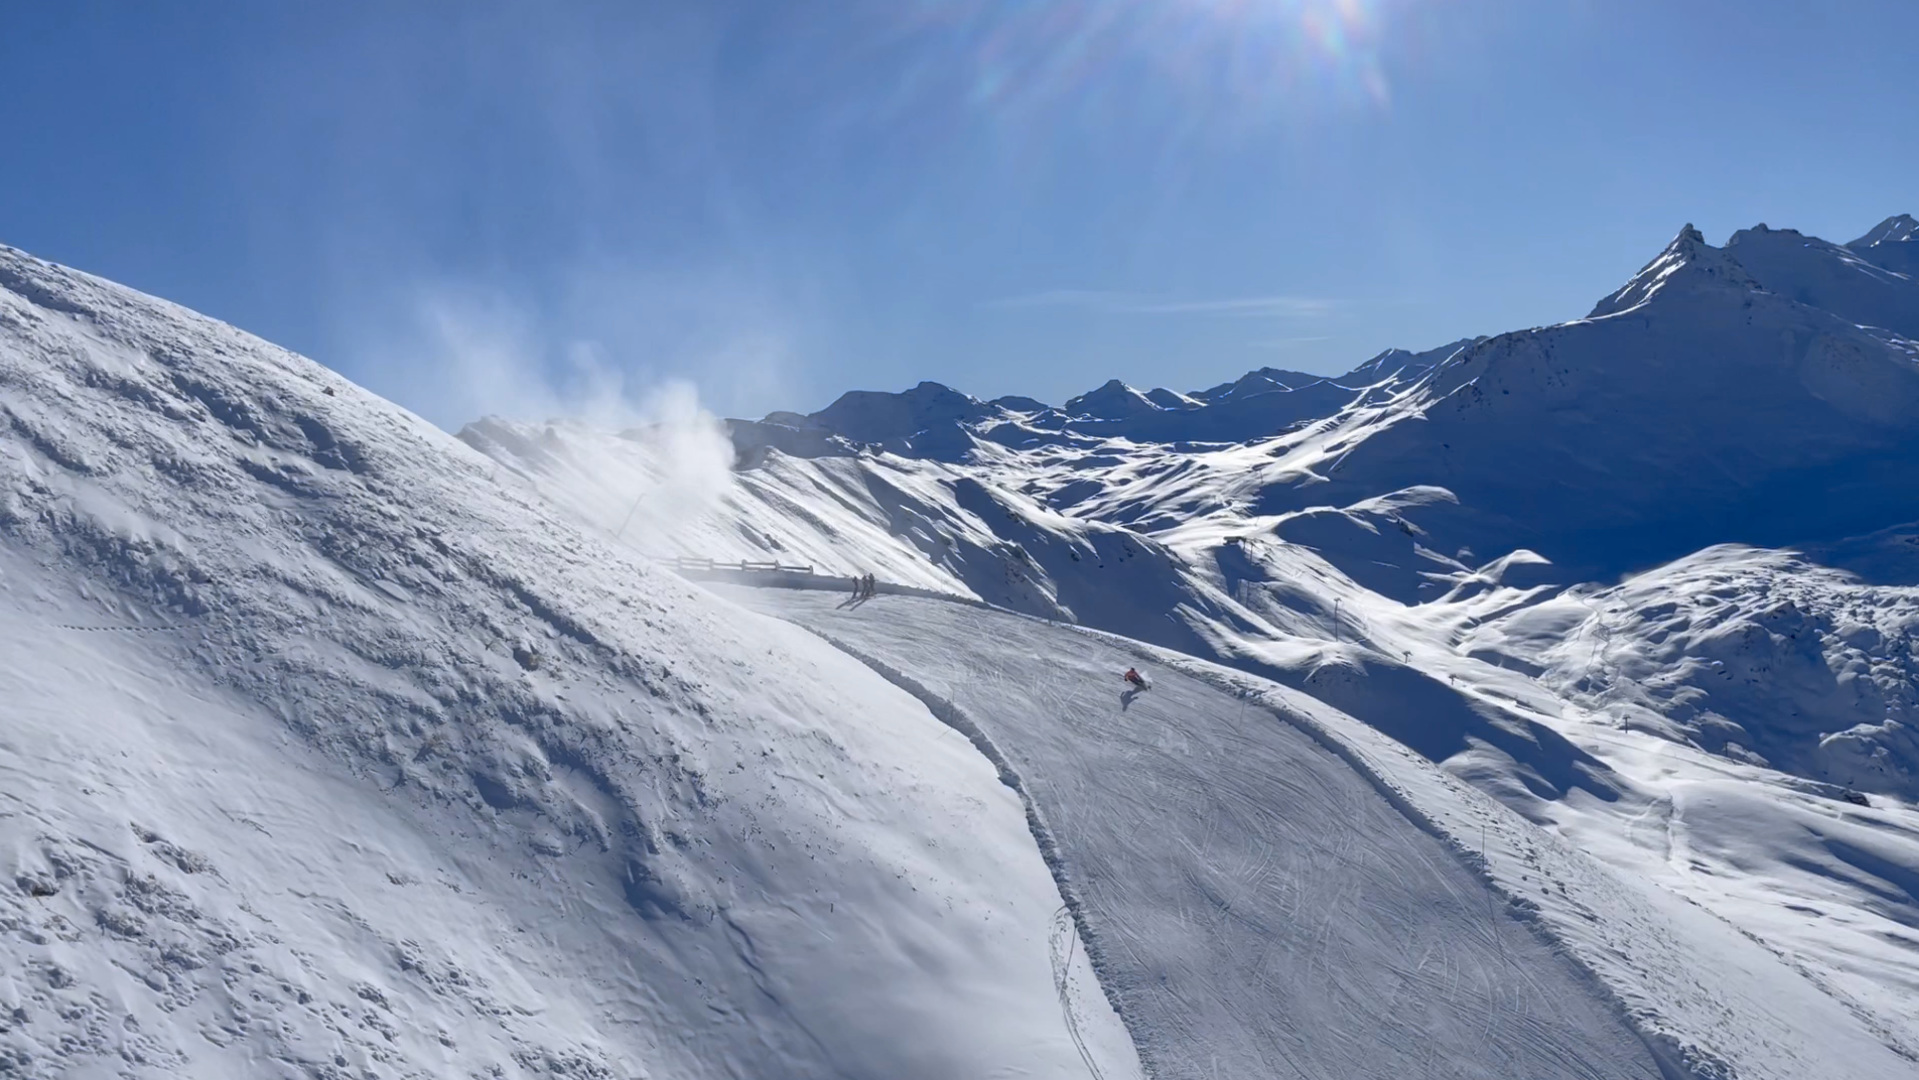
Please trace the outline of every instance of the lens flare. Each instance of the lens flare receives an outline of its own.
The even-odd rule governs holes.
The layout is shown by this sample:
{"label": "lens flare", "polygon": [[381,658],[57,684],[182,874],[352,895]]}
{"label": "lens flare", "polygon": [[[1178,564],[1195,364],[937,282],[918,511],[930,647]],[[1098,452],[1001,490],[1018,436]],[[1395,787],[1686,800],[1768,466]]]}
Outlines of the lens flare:
{"label": "lens flare", "polygon": [[1254,120],[1280,113],[1314,113],[1357,107],[1383,110],[1390,106],[1390,84],[1381,60],[1381,46],[1393,8],[1409,0],[922,0],[903,8],[928,64],[945,65],[957,60],[968,81],[962,95],[971,105],[999,113],[1064,101],[1097,108],[1102,100],[1123,98],[1134,108],[1142,90],[1163,88],[1167,110],[1203,109],[1219,120]]}

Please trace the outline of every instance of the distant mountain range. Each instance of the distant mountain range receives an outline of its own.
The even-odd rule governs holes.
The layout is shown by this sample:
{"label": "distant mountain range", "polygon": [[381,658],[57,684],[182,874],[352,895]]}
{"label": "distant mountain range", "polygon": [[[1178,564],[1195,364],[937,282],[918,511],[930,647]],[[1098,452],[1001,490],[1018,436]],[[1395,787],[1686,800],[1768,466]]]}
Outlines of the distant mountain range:
{"label": "distant mountain range", "polygon": [[1114,380],[1056,406],[1019,396],[983,401],[930,381],[903,392],[849,391],[826,408],[810,414],[775,412],[760,420],[727,421],[743,453],[767,446],[803,456],[850,453],[865,444],[908,455],[957,459],[978,438],[1019,450],[1052,445],[1090,445],[1104,439],[1162,442],[1238,442],[1269,435],[1334,414],[1358,400],[1390,393],[1411,383],[1454,352],[1472,343],[1470,339],[1418,353],[1391,348],[1336,379],[1273,368],[1259,368],[1230,383],[1186,393],[1160,388],[1143,391]]}
{"label": "distant mountain range", "polygon": [[[1268,367],[1204,390],[1136,389],[1116,379],[1056,406],[1016,395],[984,401],[938,383],[924,382],[904,392],[851,391],[815,413],[774,412],[760,420],[728,420],[742,453],[768,445],[796,455],[846,454],[865,444],[905,455],[957,459],[971,446],[969,436],[1013,448],[1078,444],[1113,438],[1158,442],[1239,442],[1279,434],[1362,402],[1378,401],[1404,390],[1456,354],[1488,339],[1464,339],[1420,352],[1391,348],[1340,376],[1328,377]],[[1914,275],[1919,269],[1919,224],[1909,215],[1895,215],[1846,246],[1763,225],[1735,233],[1722,252],[1754,286],[1773,295],[1909,338],[1919,337]],[[1662,256],[1664,269],[1698,262],[1702,238],[1675,257]],[[1648,295],[1658,281],[1640,281],[1637,292]],[[1604,303],[1593,316],[1609,313]]]}

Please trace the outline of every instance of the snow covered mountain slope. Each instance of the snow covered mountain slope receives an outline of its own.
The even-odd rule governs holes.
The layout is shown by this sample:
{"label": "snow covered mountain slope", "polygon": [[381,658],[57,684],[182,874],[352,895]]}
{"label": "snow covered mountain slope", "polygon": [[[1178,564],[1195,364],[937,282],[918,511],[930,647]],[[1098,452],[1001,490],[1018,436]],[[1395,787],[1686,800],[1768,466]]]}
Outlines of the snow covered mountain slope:
{"label": "snow covered mountain slope", "polygon": [[[1914,1061],[1875,1013],[1791,956],[1647,882],[1638,866],[1612,872],[1556,834],[1543,831],[1364,725],[1312,699],[1211,665],[1042,622],[931,600],[887,596],[853,607],[828,594],[729,588],[727,594],[812,627],[932,703],[948,721],[977,732],[1020,776],[1063,866],[1107,985],[1115,990],[1145,1059],[1170,1076],[1194,1075],[1180,1046],[1194,1038],[1213,1051],[1224,1075],[1478,1075],[1559,1076],[1572,1060],[1576,1075],[1634,1075],[1645,1064],[1590,1007],[1598,999],[1629,1018],[1667,1077],[1910,1076]],[[1156,672],[1151,690],[1128,694],[1113,673],[1132,663]],[[1588,826],[1581,843],[1609,836]]]}
{"label": "snow covered mountain slope", "polygon": [[1128,691],[1116,673],[1142,661],[1137,649],[1032,619],[929,599],[885,597],[851,608],[831,593],[743,589],[728,594],[792,618],[853,650],[990,740],[1033,800],[1089,932],[1086,939],[1153,1075],[1169,1080],[1220,1076],[1661,1077],[1654,1055],[1588,975],[1537,937],[1443,842],[1409,818],[1298,725],[1190,675],[1163,669],[1149,691]]}
{"label": "snow covered mountain slope", "polygon": [[[1152,641],[1195,650],[1203,645],[1181,613],[1189,609],[1230,620],[1230,605],[1160,543],[1122,525],[1071,515],[1021,486],[961,464],[874,453],[808,458],[773,453],[734,476],[732,485],[708,505],[670,516],[670,527],[650,528],[644,509],[669,484],[656,429],[606,434],[575,424],[527,425],[492,419],[469,425],[459,437],[501,463],[503,474],[571,511],[578,518],[655,555],[781,561],[835,576],[874,572],[890,582],[986,601],[1018,611],[1101,626],[1152,627]],[[996,447],[981,446],[976,456],[994,455],[1017,481],[1027,459]],[[1056,450],[1072,461],[1080,452]]]}
{"label": "snow covered mountain slope", "polygon": [[[1837,309],[1869,299],[1784,296],[1734,256],[1778,237],[1715,249],[1690,230],[1584,320],[1362,364],[1363,378],[1192,395],[1107,386],[1067,411],[1012,397],[983,403],[934,384],[730,428],[686,417],[625,432],[483,420],[453,440],[307,362],[171,305],[0,251],[0,636],[19,662],[0,670],[1,1052],[13,1073],[170,1075],[1177,1076],[1304,1074],[1579,1075],[1906,1077],[1919,1070],[1919,763],[1909,721],[1919,557],[1914,556],[1915,345]],[[1000,606],[1059,625],[949,602],[748,594],[859,655],[678,581],[654,560],[671,555],[804,564]],[[1274,426],[1270,400],[1235,440],[1229,408],[1318,387],[1334,404]],[[1898,219],[1815,265],[1888,267]],[[1121,703],[1119,665],[1145,662],[1161,686]]]}
{"label": "snow covered mountain slope", "polygon": [[[1345,508],[1416,489],[1441,489],[1451,496],[1402,515],[1424,532],[1422,547],[1470,564],[1528,548],[1567,568],[1566,583],[1664,561],[1715,542],[1781,543],[1833,538],[1896,523],[1919,501],[1919,346],[1766,291],[1730,256],[1687,228],[1661,255],[1584,320],[1482,340],[1436,368],[1419,386],[1380,405],[1356,407],[1298,437],[1274,440],[1271,462],[1233,486],[1267,515],[1291,516],[1320,507]],[[1408,572],[1400,581],[1400,595],[1418,597],[1419,578]]]}
{"label": "snow covered mountain slope", "polygon": [[1134,1071],[1130,1047],[1098,994],[1062,1011],[1063,990],[1090,977],[1059,965],[1058,893],[1014,797],[981,758],[911,698],[807,634],[710,598],[491,476],[492,465],[457,441],[300,358],[165,303],[0,248],[0,635],[9,661],[0,671],[0,1071],[13,1076],[849,1077],[1075,1075],[1092,1055],[1109,1077]]}
{"label": "snow covered mountain slope", "polygon": [[[806,460],[773,453],[741,471],[729,504],[668,549],[725,559],[787,557],[839,574],[874,569],[891,580],[972,597],[1237,662],[1320,694],[1344,693],[1314,669],[1310,649],[1280,656],[1249,641],[1367,635],[1343,619],[1377,596],[1404,603],[1558,584],[1686,553],[1727,538],[1775,542],[1827,538],[1883,527],[1911,513],[1919,380],[1910,345],[1761,289],[1739,263],[1689,230],[1586,321],[1483,340],[1455,353],[1415,387],[1380,392],[1301,432],[1239,446],[1194,447],[1121,441],[1020,452],[980,443],[965,461],[936,463],[882,452]],[[1417,740],[1444,761],[1459,738],[1504,747],[1537,787],[1608,790],[1614,783],[1534,721],[1482,712],[1404,663],[1405,643],[1370,642],[1383,654],[1366,665],[1370,706],[1350,696],[1335,702],[1411,739],[1391,704],[1411,695],[1455,719]],[[632,491],[645,486],[646,445],[565,428],[508,436],[505,425],[476,425],[466,437],[577,507],[608,477]],[[1853,726],[1830,714],[1782,740],[1816,741]],[[1898,738],[1861,752],[1892,754],[1888,768],[1919,768]],[[1841,736],[1824,753],[1855,743]]]}
{"label": "snow covered mountain slope", "polygon": [[1472,638],[1495,655],[1537,665],[1541,681],[1593,709],[1707,750],[1853,790],[1919,798],[1919,776],[1908,767],[1919,760],[1919,742],[1906,720],[1919,701],[1912,680],[1913,635],[1919,628],[1919,596],[1910,589],[1873,586],[1792,552],[1725,545],[1630,578],[1613,589],[1564,595],[1475,627]]}
{"label": "snow covered mountain slope", "polygon": [[1772,230],[1762,225],[1733,234],[1725,248],[1765,289],[1810,306],[1819,307],[1856,323],[1881,327],[1908,338],[1919,338],[1919,280],[1878,263],[1871,257],[1881,249],[1892,251],[1896,243],[1883,225],[1879,231],[1888,238],[1863,245],[1864,253],[1790,230]]}
{"label": "snow covered mountain slope", "polygon": [[[1919,582],[1911,528],[1919,382],[1912,342],[1863,320],[1781,294],[1735,256],[1779,242],[1783,267],[1854,266],[1829,246],[1791,247],[1780,233],[1714,249],[1691,229],[1584,320],[1466,343],[1414,379],[1380,377],[1336,414],[1244,444],[1075,438],[1023,446],[993,439],[996,419],[957,428],[970,447],[941,459],[842,441],[831,459],[764,450],[744,457],[727,507],[661,543],[660,551],[729,559],[793,558],[834,574],[874,568],[884,578],[1084,624],[1227,663],[1323,701],[1354,740],[1388,737],[1404,783],[1431,792],[1430,816],[1509,838],[1501,885],[1540,904],[1538,866],[1553,862],[1558,883],[1587,881],[1586,907],[1542,907],[1564,941],[1586,940],[1592,970],[1618,960],[1615,987],[1637,986],[1647,1008],[1708,999],[1743,1019],[1714,1045],[1742,1048],[1725,1075],[1804,1075],[1822,1056],[1813,1041],[1766,1067],[1766,1031],[1813,1005],[1727,1001],[1777,962],[1909,1071],[1919,1058],[1919,813],[1912,804],[1919,765],[1906,708],[1917,670],[1903,629]],[[564,426],[519,429],[567,466],[488,443],[467,437],[564,505],[587,476],[639,491],[648,483],[647,435],[616,441]],[[1770,958],[1688,962],[1721,975],[1689,984],[1628,944],[1647,919],[1657,940],[1723,957],[1742,939]],[[1904,243],[1895,218],[1848,252]],[[1478,815],[1481,792],[1520,818]],[[1094,537],[1131,557],[1085,558]],[[1858,313],[1866,297],[1807,296]],[[1611,904],[1642,913],[1593,921],[1588,915]],[[1867,289],[1892,280],[1852,267]],[[1103,607],[1063,597],[1126,596]],[[1605,865],[1580,869],[1574,845]]]}
{"label": "snow covered mountain slope", "polygon": [[1845,246],[1849,249],[1883,268],[1911,276],[1919,275],[1919,220],[1908,214],[1901,214],[1887,219],[1858,239]]}

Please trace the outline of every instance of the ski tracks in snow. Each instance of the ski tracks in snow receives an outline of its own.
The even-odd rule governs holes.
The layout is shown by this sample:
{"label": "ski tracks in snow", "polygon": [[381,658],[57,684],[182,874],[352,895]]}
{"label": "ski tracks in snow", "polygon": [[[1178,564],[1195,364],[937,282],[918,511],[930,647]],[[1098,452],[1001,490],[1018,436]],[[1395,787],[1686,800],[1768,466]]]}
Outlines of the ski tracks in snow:
{"label": "ski tracks in snow", "polygon": [[[1058,844],[1023,779],[987,733],[947,698],[941,697],[898,669],[821,629],[808,626],[815,633],[927,707],[935,718],[966,737],[997,770],[1000,780],[1021,799],[1031,833],[1064,901],[1049,924],[1048,947],[1065,1029],[1094,1080],[1106,1080],[1108,1072],[1099,1065],[1098,1058],[1117,1056],[1111,1048],[1100,1051],[1092,1046],[1085,1029],[1096,1014],[1077,991],[1073,968],[1076,947],[1087,932],[1081,903],[1066,876]],[[1106,988],[1098,976],[1098,964],[1089,945],[1084,951],[1090,977]],[[1115,1001],[1106,1001],[1108,1027],[1116,1027],[1123,1020]],[[976,668],[975,673],[1004,685],[1005,681],[998,671],[986,676]]]}
{"label": "ski tracks in snow", "polygon": [[[1203,1080],[1212,1076],[1391,1076],[1401,1078],[1653,1078],[1661,1074],[1643,1042],[1579,970],[1505,910],[1441,839],[1408,818],[1363,776],[1304,732],[1233,695],[1171,670],[1158,671],[1155,689],[1122,708],[1117,674],[1139,658],[1118,643],[998,612],[921,600],[890,600],[883,611],[839,612],[807,593],[729,591],[740,599],[813,628],[919,699],[972,740],[1026,800],[1033,829],[1105,992],[1153,1077]],[[1062,984],[1062,1009],[1074,1023],[1074,998]],[[1063,970],[1055,934],[1055,973]]]}
{"label": "ski tracks in snow", "polygon": [[1054,914],[1048,936],[1049,956],[1052,964],[1055,985],[1065,1026],[1093,1080],[1106,1080],[1105,1075],[1089,1046],[1082,1031],[1082,1020],[1085,1008],[1080,999],[1081,993],[1073,978],[1072,966],[1079,940],[1079,932],[1070,907],[1063,904]]}

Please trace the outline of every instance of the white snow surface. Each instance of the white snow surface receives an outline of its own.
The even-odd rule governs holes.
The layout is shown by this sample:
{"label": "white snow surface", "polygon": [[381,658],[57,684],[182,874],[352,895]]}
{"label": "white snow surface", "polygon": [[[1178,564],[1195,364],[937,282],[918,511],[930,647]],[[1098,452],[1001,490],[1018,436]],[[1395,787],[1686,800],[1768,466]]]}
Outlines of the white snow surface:
{"label": "white snow surface", "polygon": [[1147,691],[1129,690],[1119,674],[1140,660],[1139,650],[1041,621],[932,599],[887,596],[854,606],[827,592],[743,589],[735,595],[810,626],[921,692],[955,723],[978,729],[1027,790],[1088,931],[1087,942],[1153,1076],[1196,1079],[1209,1076],[1658,1077],[1652,1053],[1591,979],[1537,936],[1443,842],[1393,805],[1361,774],[1281,713],[1178,671],[1161,669]]}
{"label": "white snow surface", "polygon": [[25,1077],[1001,1077],[1135,1074],[1130,1045],[1061,940],[1060,897],[1014,796],[989,764],[916,701],[810,635],[713,599],[490,477],[491,464],[452,438],[301,358],[162,302],[0,249],[0,590],[6,663],[0,675],[0,1074]]}
{"label": "white snow surface", "polygon": [[[1739,871],[1729,889],[1675,887],[1642,848],[1670,857],[1641,800],[1628,810],[1576,800],[1552,804],[1548,829],[1488,797],[1448,770],[1324,702],[1227,668],[1060,625],[933,600],[885,596],[854,606],[827,592],[733,591],[732,595],[810,626],[983,730],[1032,793],[1090,931],[1087,938],[1149,1066],[1162,1047],[1195,1032],[1233,1075],[1474,1075],[1472,1063],[1500,1059],[1493,1075],[1560,1075],[1568,1061],[1598,1063],[1597,1075],[1631,1075],[1643,1067],[1603,1016],[1625,1016],[1659,1075],[1712,1077],[1911,1076],[1915,1060],[1900,1024],[1901,988],[1882,981],[1898,962],[1850,980],[1830,967],[1833,941],[1760,936],[1784,928],[1769,893],[1798,885],[1767,836],[1708,819],[1688,836],[1744,842],[1747,863],[1689,867],[1702,883]],[[1829,803],[1804,798],[1788,811],[1844,829]],[[1151,690],[1127,696],[1116,674],[1133,664],[1153,673]],[[1500,694],[1499,670],[1463,661],[1480,694]],[[1774,795],[1720,775],[1724,792],[1777,808]],[[1478,1047],[1456,1009],[1487,1023]],[[1341,918],[1299,926],[1299,913],[1338,910]],[[1322,645],[1323,660],[1351,659],[1358,650]],[[1313,1016],[1306,1033],[1267,1017]],[[1836,915],[1850,900],[1826,890]],[[1231,987],[1228,1009],[1208,994]]]}

